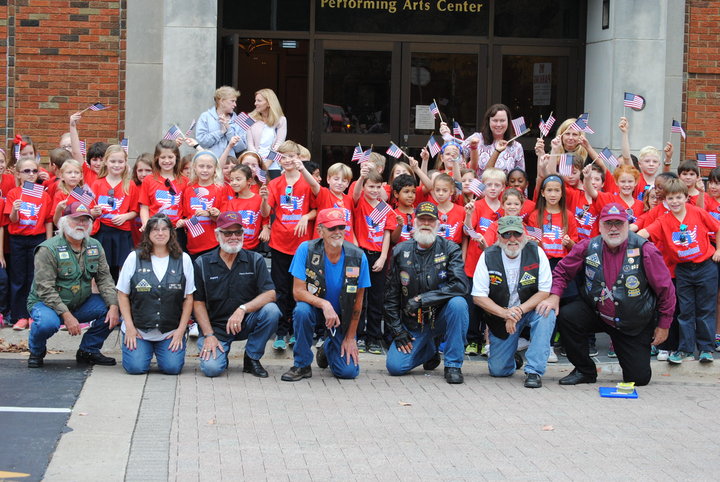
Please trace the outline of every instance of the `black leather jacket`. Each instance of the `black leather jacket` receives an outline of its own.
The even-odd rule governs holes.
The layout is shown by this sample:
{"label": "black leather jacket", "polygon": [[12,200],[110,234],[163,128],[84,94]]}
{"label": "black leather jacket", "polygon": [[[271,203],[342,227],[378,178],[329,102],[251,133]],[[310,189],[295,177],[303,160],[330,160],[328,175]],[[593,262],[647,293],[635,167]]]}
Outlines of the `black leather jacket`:
{"label": "black leather jacket", "polygon": [[[420,327],[417,310],[423,309],[425,323],[429,314],[442,308],[447,301],[456,296],[465,296],[470,289],[464,271],[461,250],[457,244],[438,236],[433,246],[425,250],[419,249],[416,241],[412,239],[399,244],[393,248],[386,286],[384,319],[394,337],[406,330],[417,331]],[[413,299],[419,295],[419,303]]]}

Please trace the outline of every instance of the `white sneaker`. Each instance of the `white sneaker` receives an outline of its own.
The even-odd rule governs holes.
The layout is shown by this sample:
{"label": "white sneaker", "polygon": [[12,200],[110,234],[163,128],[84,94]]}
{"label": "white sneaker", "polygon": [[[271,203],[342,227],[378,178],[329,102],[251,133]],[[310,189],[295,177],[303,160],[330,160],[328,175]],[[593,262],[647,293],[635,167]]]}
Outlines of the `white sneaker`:
{"label": "white sneaker", "polygon": [[199,336],[199,332],[198,325],[197,323],[193,323],[189,328],[189,336],[191,337],[198,338]]}
{"label": "white sneaker", "polygon": [[556,363],[558,362],[558,358],[557,355],[552,347],[551,347],[548,358],[547,362],[550,363]]}
{"label": "white sneaker", "polygon": [[659,350],[657,356],[657,360],[660,361],[667,361],[669,357],[669,351],[665,350]]}
{"label": "white sneaker", "polygon": [[517,351],[522,351],[526,350],[529,346],[530,345],[530,341],[525,338],[521,337],[519,337]]}

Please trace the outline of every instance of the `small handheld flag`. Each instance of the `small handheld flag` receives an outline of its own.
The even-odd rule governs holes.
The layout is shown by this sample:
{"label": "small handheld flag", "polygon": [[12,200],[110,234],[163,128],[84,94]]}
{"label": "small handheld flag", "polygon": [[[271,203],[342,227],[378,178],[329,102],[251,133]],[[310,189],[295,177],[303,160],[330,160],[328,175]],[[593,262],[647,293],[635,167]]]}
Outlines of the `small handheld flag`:
{"label": "small handheld flag", "polygon": [[686,134],[681,125],[680,122],[677,121],[673,119],[672,121],[671,130],[672,133],[680,133],[683,139],[686,139]]}
{"label": "small handheld flag", "polygon": [[539,128],[542,135],[542,137],[546,137],[549,133],[556,120],[551,113],[547,120],[548,121],[543,121],[542,117],[541,115]]}
{"label": "small handheld flag", "polygon": [[481,196],[485,189],[485,185],[479,180],[477,179],[473,179],[468,187],[468,188],[471,192],[477,196]]}
{"label": "small handheld flag", "polygon": [[80,140],[82,141],[79,141],[80,147],[80,152],[82,157],[86,157],[87,152],[86,147],[86,143],[84,140]]}
{"label": "small handheld flag", "polygon": [[525,117],[521,116],[517,118],[512,120],[511,122],[513,126],[515,132],[515,136],[517,137],[522,135],[523,134],[528,130],[525,123],[524,118]]}
{"label": "small handheld flag", "polygon": [[88,109],[94,111],[99,111],[107,109],[108,108],[110,108],[99,102],[98,102],[89,106]]}
{"label": "small handheld flag", "polygon": [[614,168],[618,166],[618,160],[613,154],[610,149],[606,147],[597,155],[601,158],[605,164],[609,169]]}
{"label": "small handheld flag", "polygon": [[363,153],[363,151],[360,145],[356,146],[355,147],[351,158],[351,162],[358,162],[362,159]]}
{"label": "small handheld flag", "polygon": [[393,142],[391,142],[391,144],[385,153],[395,158],[399,158],[404,154],[402,150]]}
{"label": "small handheld flag", "polygon": [[192,216],[187,222],[187,227],[189,232],[193,238],[197,237],[201,235],[205,232],[205,229],[196,216]]}
{"label": "small handheld flag", "polygon": [[541,242],[543,236],[543,232],[542,229],[536,227],[526,226],[526,230],[529,237],[537,241],[537,242]]}
{"label": "small handheld flag", "polygon": [[263,184],[267,182],[266,172],[258,167],[256,168],[255,169],[255,175],[258,180]]}
{"label": "small handheld flag", "polygon": [[181,132],[177,127],[178,126],[172,125],[167,132],[163,137],[164,140],[174,140],[178,138],[180,136]]}
{"label": "small handheld flag", "polygon": [[629,92],[624,92],[624,101],[623,103],[624,107],[628,107],[639,110],[643,108],[645,102],[643,97],[637,95]]}
{"label": "small handheld flag", "polygon": [[381,200],[375,207],[371,213],[370,218],[374,224],[378,224],[385,219],[386,216],[392,212],[392,208],[388,204]]}
{"label": "small handheld flag", "polygon": [[270,150],[266,158],[268,160],[275,162],[280,162],[284,156],[280,153],[275,151]]}
{"label": "small handheld flag", "polygon": [[129,144],[129,140],[126,138],[125,138],[121,140],[120,144],[126,154],[128,154]]}
{"label": "small handheld flag", "polygon": [[453,126],[453,136],[460,138],[462,140],[464,140],[464,134],[458,122],[454,121]]}
{"label": "small handheld flag", "polygon": [[433,118],[440,115],[438,107],[435,101],[433,101],[429,106],[429,110],[430,112],[433,116]]}
{"label": "small handheld flag", "polygon": [[440,145],[432,135],[428,141],[427,146],[431,156],[432,157],[436,156],[442,149]]}
{"label": "small handheld flag", "polygon": [[20,144],[15,144],[14,147],[14,156],[16,161],[19,161],[21,149]]}
{"label": "small handheld flag", "polygon": [[568,176],[572,175],[573,159],[573,154],[561,154],[559,159],[558,170],[559,174],[563,176]]}
{"label": "small handheld flag", "polygon": [[698,153],[697,156],[698,167],[703,168],[708,168],[713,169],[717,167],[717,154],[704,154]]}
{"label": "small handheld flag", "polygon": [[372,147],[363,152],[361,157],[358,163],[361,164],[368,161],[373,151],[372,152]]}
{"label": "small handheld flag", "polygon": [[235,117],[235,121],[242,129],[246,131],[250,129],[250,127],[256,122],[249,115],[244,112],[242,112]]}
{"label": "small handheld flag", "polygon": [[79,186],[77,186],[71,191],[70,196],[78,201],[83,204],[87,206],[93,201],[94,197],[92,193],[86,190]]}
{"label": "small handheld flag", "polygon": [[185,133],[185,137],[188,137],[194,128],[196,124],[196,119],[193,119],[190,126],[186,132]]}
{"label": "small handheld flag", "polygon": [[27,196],[36,198],[41,199],[44,193],[44,189],[42,185],[34,183],[26,180],[23,184],[21,192],[21,196]]}

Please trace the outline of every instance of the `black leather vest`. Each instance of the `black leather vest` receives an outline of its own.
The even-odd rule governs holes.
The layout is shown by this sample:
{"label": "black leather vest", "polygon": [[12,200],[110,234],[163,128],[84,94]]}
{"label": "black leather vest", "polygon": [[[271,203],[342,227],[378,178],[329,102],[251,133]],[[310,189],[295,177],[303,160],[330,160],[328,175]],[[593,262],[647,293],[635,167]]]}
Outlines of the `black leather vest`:
{"label": "black leather vest", "polygon": [[136,328],[143,330],[159,329],[163,333],[176,329],[179,325],[185,294],[185,280],[182,256],[178,258],[169,257],[167,270],[162,280],[158,280],[153,270],[151,260],[141,260],[139,251],[136,251],[136,268],[130,283],[130,296],[133,321]]}

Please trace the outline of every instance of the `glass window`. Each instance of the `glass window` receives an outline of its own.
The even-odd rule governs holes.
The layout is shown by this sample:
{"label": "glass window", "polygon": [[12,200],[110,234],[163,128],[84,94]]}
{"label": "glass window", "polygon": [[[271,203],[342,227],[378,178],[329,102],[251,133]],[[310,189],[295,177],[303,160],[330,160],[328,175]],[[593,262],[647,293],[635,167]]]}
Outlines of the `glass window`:
{"label": "glass window", "polygon": [[327,50],[325,54],[323,113],[324,131],[328,133],[346,132],[355,133],[389,133],[390,105],[391,51],[361,51]]}
{"label": "glass window", "polygon": [[222,28],[229,29],[304,31],[309,31],[310,0],[222,0]]}
{"label": "glass window", "polygon": [[571,0],[515,0],[513,1],[495,1],[494,32],[496,36],[530,38],[559,38],[576,39],[580,37],[581,26],[585,20],[585,1]]}
{"label": "glass window", "polygon": [[476,130],[478,54],[411,53],[410,124],[408,132],[419,134],[430,134],[434,129],[437,134],[438,120],[435,124],[435,128],[426,129],[417,127],[422,127],[422,122],[418,122],[417,116],[425,115],[426,108],[419,112],[417,106],[425,106],[436,100],[443,120],[452,128],[453,120],[459,123],[464,133],[468,135]]}

